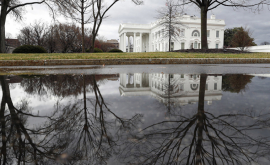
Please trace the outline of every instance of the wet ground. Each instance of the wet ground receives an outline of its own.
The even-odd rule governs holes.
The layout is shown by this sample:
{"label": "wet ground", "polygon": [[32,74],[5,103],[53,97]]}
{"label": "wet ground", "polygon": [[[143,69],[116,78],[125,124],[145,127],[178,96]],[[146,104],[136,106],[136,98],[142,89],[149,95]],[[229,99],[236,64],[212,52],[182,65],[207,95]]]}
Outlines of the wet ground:
{"label": "wet ground", "polygon": [[148,66],[142,65],[140,66],[106,66],[67,68],[69,67],[49,68],[38,68],[22,70],[8,70],[4,71],[12,74],[0,76],[1,86],[0,96],[1,100],[0,118],[1,124],[0,148],[1,146],[0,158],[1,164],[105,164],[114,165],[125,164],[180,164],[269,164],[270,152],[270,86],[269,65],[176,65],[154,65]]}

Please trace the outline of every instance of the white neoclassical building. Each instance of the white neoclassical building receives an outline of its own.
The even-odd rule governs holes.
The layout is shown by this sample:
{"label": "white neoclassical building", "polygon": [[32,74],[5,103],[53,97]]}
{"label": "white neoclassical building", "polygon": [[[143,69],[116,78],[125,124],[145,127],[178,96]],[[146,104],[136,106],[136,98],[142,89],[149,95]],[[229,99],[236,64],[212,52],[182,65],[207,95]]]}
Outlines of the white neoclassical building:
{"label": "white neoclassical building", "polygon": [[[170,103],[176,105],[181,105],[181,106],[189,104],[194,104],[198,102],[200,81],[200,75],[194,74],[173,74],[151,73],[152,74],[144,73],[136,73],[132,74],[122,73],[120,76],[120,84],[119,88],[121,96],[139,96],[146,95],[151,96],[156,99],[160,102],[166,104]],[[221,100],[222,96],[222,76],[208,76],[206,83],[205,99],[208,103],[208,105],[212,105],[212,101]]]}
{"label": "white neoclassical building", "polygon": [[[146,52],[165,51],[169,51],[169,43],[168,38],[162,38],[164,27],[158,24],[159,20],[154,23],[148,24],[120,24],[118,32],[120,39],[119,49],[125,52],[129,52],[132,44],[134,52]],[[179,18],[182,24],[180,28],[181,34],[178,40],[171,42],[171,50],[188,49],[192,48],[197,49],[201,49],[201,19],[195,16],[184,15]],[[207,24],[208,48],[223,48],[224,40],[225,20],[216,19],[215,15],[211,15],[210,19],[207,20]]]}

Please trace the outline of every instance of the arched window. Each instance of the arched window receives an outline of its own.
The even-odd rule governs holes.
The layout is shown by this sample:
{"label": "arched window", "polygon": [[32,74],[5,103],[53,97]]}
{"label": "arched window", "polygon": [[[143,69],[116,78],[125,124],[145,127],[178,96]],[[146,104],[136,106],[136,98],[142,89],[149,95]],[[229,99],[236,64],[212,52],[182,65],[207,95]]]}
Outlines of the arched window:
{"label": "arched window", "polygon": [[192,36],[195,37],[200,37],[200,32],[198,30],[195,30],[192,32]]}
{"label": "arched window", "polygon": [[190,88],[195,91],[196,90],[198,89],[199,85],[197,84],[190,84]]}

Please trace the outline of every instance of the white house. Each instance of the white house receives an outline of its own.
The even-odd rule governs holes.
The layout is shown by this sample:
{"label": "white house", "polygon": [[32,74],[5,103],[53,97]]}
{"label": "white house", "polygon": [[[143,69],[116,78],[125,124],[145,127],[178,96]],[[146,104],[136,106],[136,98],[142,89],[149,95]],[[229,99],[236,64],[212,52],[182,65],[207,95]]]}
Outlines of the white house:
{"label": "white house", "polygon": [[[146,73],[137,73],[131,74],[121,73],[120,76],[120,83],[119,90],[121,96],[136,96],[147,95],[151,96],[155,98],[159,101],[165,104],[183,105],[190,104],[194,104],[198,102],[200,81],[200,75],[192,74],[168,74],[154,73],[150,74]],[[222,76],[208,76],[206,82],[205,101],[208,101],[208,105],[212,105],[212,101],[221,100],[222,96]]]}
{"label": "white house", "polygon": [[[155,23],[147,24],[120,24],[118,32],[120,39],[119,49],[125,52],[128,51],[132,43],[134,47],[134,52],[144,52],[165,51],[169,51],[169,42],[167,38],[162,38],[162,32],[165,28],[159,24],[157,20]],[[181,31],[181,35],[177,41],[171,41],[171,50],[188,49],[192,48],[197,49],[201,49],[201,19],[195,16],[184,15],[179,18],[182,24],[180,28]],[[207,24],[208,46],[210,48],[223,48],[224,40],[225,20],[216,19],[215,15],[211,15],[211,18],[207,20]]]}

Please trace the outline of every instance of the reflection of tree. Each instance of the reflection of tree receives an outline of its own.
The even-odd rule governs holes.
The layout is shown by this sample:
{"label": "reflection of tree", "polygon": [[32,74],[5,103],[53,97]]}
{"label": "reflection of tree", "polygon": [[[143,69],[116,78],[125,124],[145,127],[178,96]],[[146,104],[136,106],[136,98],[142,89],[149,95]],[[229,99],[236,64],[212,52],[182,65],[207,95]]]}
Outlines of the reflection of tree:
{"label": "reflection of tree", "polygon": [[[69,75],[50,75],[46,76],[33,76],[26,78],[24,78],[20,85],[24,88],[27,93],[32,94],[36,94],[40,96],[48,95],[51,94],[55,96],[61,97],[74,96],[78,96],[82,91],[82,85],[83,87],[82,80],[82,76],[80,75],[73,75],[75,76]],[[88,83],[89,85],[89,80]]]}
{"label": "reflection of tree", "polygon": [[[59,97],[78,96],[83,92],[83,81],[85,81],[86,86],[90,86],[92,80],[91,75],[85,75],[84,79],[82,75],[49,75],[45,76],[41,75],[38,75],[34,76],[23,76],[23,81],[22,79],[21,85],[28,94],[41,96],[47,96],[47,97],[51,95]],[[109,78],[114,77],[119,75],[95,75],[97,81],[101,84],[105,83],[106,79]]]}
{"label": "reflection of tree", "polygon": [[247,88],[247,84],[250,83],[253,76],[247,75],[234,74],[230,75],[224,75],[222,81],[222,90],[225,91],[229,91],[233,93],[239,93],[243,91]]}
{"label": "reflection of tree", "polygon": [[[48,133],[41,128],[37,129],[25,126],[27,125],[27,118],[31,117],[44,118],[48,118],[50,117],[41,116],[30,113],[30,109],[26,101],[22,101],[22,104],[17,106],[18,108],[15,107],[12,101],[10,93],[9,85],[6,79],[6,76],[2,76],[0,77],[3,96],[2,97],[0,113],[1,127],[1,144],[0,163],[4,165],[7,164],[12,164],[17,162],[17,164],[31,162],[36,162],[40,157],[54,159],[59,153],[54,151],[58,150],[59,151],[61,150],[60,146],[56,147],[50,144],[50,140],[51,139],[47,140],[41,136],[45,137]],[[7,104],[7,109],[5,108]]]}
{"label": "reflection of tree", "polygon": [[83,100],[74,103],[62,106],[58,104],[54,113],[54,116],[56,116],[53,121],[57,121],[54,130],[58,137],[58,141],[66,141],[68,145],[65,150],[68,156],[68,162],[73,161],[72,165],[73,164],[87,163],[96,164],[105,164],[112,154],[116,152],[115,147],[117,147],[118,140],[120,135],[124,132],[129,130],[135,127],[135,124],[140,120],[140,115],[135,115],[130,119],[121,118],[112,111],[110,109],[104,99],[99,89],[98,84],[94,75],[90,75],[91,83],[91,88],[88,90],[93,92],[95,96],[89,97],[86,96],[87,87],[86,84],[86,76],[82,76],[83,90]]}
{"label": "reflection of tree", "polygon": [[270,113],[258,114],[252,110],[239,111],[231,113],[229,111],[223,110],[220,115],[216,112],[211,113],[204,110],[204,104],[205,90],[207,75],[202,74],[200,80],[199,99],[198,108],[195,114],[189,111],[184,113],[184,110],[180,112],[174,112],[171,118],[154,124],[147,127],[138,135],[131,136],[129,141],[126,144],[125,148],[122,152],[121,157],[123,161],[129,164],[194,164],[198,165],[211,164],[251,164],[268,155],[270,147],[269,138],[264,135],[257,135],[258,130],[268,130],[270,122]]}

